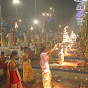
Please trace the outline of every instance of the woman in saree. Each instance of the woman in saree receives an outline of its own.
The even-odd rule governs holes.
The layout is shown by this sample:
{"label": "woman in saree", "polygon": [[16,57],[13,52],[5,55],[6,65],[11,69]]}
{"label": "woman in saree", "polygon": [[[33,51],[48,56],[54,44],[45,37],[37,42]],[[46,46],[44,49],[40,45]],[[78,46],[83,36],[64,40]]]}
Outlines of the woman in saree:
{"label": "woman in saree", "polygon": [[5,47],[6,45],[5,34],[3,31],[1,34],[1,47]]}
{"label": "woman in saree", "polygon": [[30,48],[26,47],[24,48],[24,52],[21,58],[21,60],[23,64],[23,81],[25,82],[29,82],[33,81],[33,70],[31,66],[31,62],[29,58],[29,49]]}
{"label": "woman in saree", "polygon": [[4,73],[7,69],[7,63],[5,63],[5,59],[4,52],[1,52],[0,65],[4,70]]}
{"label": "woman in saree", "polygon": [[10,61],[8,62],[7,69],[7,75],[6,88],[24,88],[22,87],[21,78],[17,68],[19,67],[19,63],[18,66],[15,61],[15,59],[17,56],[17,52],[15,51],[14,50],[11,54]]}

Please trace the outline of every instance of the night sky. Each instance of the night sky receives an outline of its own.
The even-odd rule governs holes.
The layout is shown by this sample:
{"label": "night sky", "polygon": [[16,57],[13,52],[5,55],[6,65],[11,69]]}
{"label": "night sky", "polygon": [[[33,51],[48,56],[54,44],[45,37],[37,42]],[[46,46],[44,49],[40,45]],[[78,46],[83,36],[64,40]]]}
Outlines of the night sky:
{"label": "night sky", "polygon": [[[57,22],[58,26],[60,24],[64,26],[65,25],[66,25],[70,26],[71,30],[78,32],[79,32],[79,28],[76,24],[76,18],[74,18],[76,14],[77,10],[76,12],[76,5],[79,4],[73,1],[75,0],[37,0],[37,6],[36,11],[37,9],[36,14],[37,12],[37,16],[38,18],[41,13],[42,15],[42,12],[47,12],[51,11],[48,9],[51,7],[56,11],[52,14],[55,14],[56,20],[57,18]],[[35,9],[34,6],[35,8],[34,0],[19,0],[22,2],[17,6],[18,10],[18,14],[19,16],[21,15],[25,18],[27,19],[34,18]],[[2,15],[3,17],[14,16],[16,15],[16,7],[11,1],[13,0],[3,0],[2,5]]]}

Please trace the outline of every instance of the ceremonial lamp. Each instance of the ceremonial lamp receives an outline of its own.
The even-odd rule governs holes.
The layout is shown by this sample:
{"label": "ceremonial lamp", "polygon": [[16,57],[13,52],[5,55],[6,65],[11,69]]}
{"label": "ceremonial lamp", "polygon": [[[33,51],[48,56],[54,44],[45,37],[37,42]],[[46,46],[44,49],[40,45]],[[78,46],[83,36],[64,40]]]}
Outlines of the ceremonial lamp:
{"label": "ceremonial lamp", "polygon": [[63,51],[64,49],[64,55],[67,55],[67,45],[65,43],[69,42],[69,38],[67,30],[68,26],[66,26],[63,31],[63,39],[62,43],[64,44]]}

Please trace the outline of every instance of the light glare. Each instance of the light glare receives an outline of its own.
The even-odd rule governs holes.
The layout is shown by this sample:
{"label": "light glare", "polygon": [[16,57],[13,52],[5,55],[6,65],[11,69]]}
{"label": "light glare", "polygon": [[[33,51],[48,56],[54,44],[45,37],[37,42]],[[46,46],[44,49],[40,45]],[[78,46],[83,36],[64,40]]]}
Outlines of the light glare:
{"label": "light glare", "polygon": [[34,20],[34,24],[38,24],[38,20]]}
{"label": "light glare", "polygon": [[20,1],[18,0],[13,0],[13,3],[16,4],[20,3]]}

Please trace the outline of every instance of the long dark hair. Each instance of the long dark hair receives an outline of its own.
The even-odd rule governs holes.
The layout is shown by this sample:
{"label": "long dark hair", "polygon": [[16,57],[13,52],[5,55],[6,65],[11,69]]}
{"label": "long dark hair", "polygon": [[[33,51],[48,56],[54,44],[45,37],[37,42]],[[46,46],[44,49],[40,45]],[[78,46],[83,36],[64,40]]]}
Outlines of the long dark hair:
{"label": "long dark hair", "polygon": [[25,47],[24,50],[24,52],[29,48],[27,47]]}
{"label": "long dark hair", "polygon": [[12,51],[10,58],[10,60],[13,56],[17,55],[17,52],[16,51]]}
{"label": "long dark hair", "polygon": [[41,54],[46,48],[46,46],[44,44],[41,49]]}

